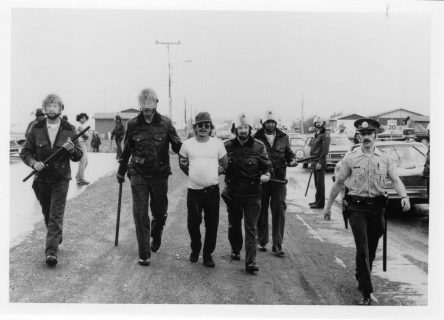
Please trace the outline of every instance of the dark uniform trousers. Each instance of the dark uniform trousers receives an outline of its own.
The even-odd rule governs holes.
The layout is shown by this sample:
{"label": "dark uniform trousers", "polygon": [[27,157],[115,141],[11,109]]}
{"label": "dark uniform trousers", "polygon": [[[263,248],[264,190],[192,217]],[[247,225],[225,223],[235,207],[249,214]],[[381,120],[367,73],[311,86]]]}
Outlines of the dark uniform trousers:
{"label": "dark uniform trousers", "polygon": [[[151,258],[150,235],[153,239],[153,241],[160,240],[167,217],[168,200],[167,196],[168,186],[168,177],[154,177],[146,178],[137,173],[130,175],[130,179],[133,199],[133,215],[136,228],[136,233],[139,250],[139,258],[145,260]],[[152,214],[152,221],[150,226],[150,218],[148,212],[148,203],[151,195],[150,206]]]}
{"label": "dark uniform trousers", "polygon": [[262,184],[261,210],[258,222],[258,242],[261,246],[265,246],[268,242],[269,234],[268,213],[268,209],[270,206],[272,218],[272,245],[278,250],[282,249],[281,245],[282,245],[284,233],[285,223],[286,203],[285,203],[287,191],[286,185],[270,182]]}
{"label": "dark uniform trousers", "polygon": [[314,181],[316,190],[315,199],[315,205],[322,207],[324,207],[325,203],[325,168],[323,164],[321,168],[322,169],[314,169]]}
{"label": "dark uniform trousers", "polygon": [[257,222],[260,214],[261,206],[261,201],[260,197],[253,197],[241,198],[229,197],[231,198],[224,197],[227,206],[229,226],[228,231],[228,236],[233,252],[238,253],[241,251],[243,243],[242,230],[242,220],[244,217],[245,239],[245,264],[255,262],[256,256]]}
{"label": "dark uniform trousers", "polygon": [[210,255],[214,252],[216,245],[217,234],[219,219],[219,214],[220,194],[218,185],[214,185],[200,190],[188,189],[187,200],[188,215],[187,220],[187,225],[191,240],[191,250],[196,253],[199,253],[202,247],[200,228],[202,221],[202,211],[204,212],[205,230],[205,237],[203,251],[204,258]]}
{"label": "dark uniform trousers", "polygon": [[116,137],[115,142],[116,140],[117,153],[116,157],[119,159],[121,157],[122,151],[122,145],[123,137],[119,138]]}
{"label": "dark uniform trousers", "polygon": [[41,205],[45,223],[47,230],[45,255],[57,255],[59,244],[61,242],[62,236],[64,212],[69,185],[69,180],[47,181],[35,180],[32,186],[37,198]]}
{"label": "dark uniform trousers", "polygon": [[369,296],[373,291],[371,279],[371,272],[373,263],[378,245],[379,239],[384,234],[384,218],[382,214],[382,208],[374,205],[364,205],[358,206],[354,205],[350,205],[348,210],[349,223],[352,229],[356,247],[356,278],[364,296]]}

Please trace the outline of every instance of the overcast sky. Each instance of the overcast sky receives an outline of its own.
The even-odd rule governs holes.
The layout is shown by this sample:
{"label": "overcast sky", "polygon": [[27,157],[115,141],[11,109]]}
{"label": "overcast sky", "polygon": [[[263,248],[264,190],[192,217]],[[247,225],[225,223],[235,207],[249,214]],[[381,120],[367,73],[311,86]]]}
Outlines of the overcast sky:
{"label": "overcast sky", "polygon": [[48,93],[58,93],[65,102],[65,112],[73,122],[76,113],[115,112],[130,107],[137,107],[137,95],[143,87],[152,87],[159,93],[159,112],[168,115],[168,75],[167,50],[165,46],[155,44],[156,40],[174,42],[180,40],[181,45],[171,46],[173,119],[183,122],[184,100],[197,111],[208,111],[215,117],[229,118],[242,111],[258,115],[268,108],[275,110],[285,119],[299,118],[301,114],[301,100],[304,95],[304,117],[320,114],[328,118],[333,112],[356,113],[367,116],[402,107],[406,109],[428,115],[430,106],[430,17],[425,14],[385,13],[384,11],[373,13],[187,11],[176,11],[83,9],[12,9],[11,62],[11,123],[26,123],[33,118],[30,113]]}

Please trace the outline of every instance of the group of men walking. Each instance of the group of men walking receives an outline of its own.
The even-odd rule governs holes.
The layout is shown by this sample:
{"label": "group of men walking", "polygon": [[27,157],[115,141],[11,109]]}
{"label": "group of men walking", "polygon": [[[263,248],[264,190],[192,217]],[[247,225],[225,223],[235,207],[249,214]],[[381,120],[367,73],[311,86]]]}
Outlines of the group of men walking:
{"label": "group of men walking", "polygon": [[[208,267],[216,266],[212,256],[216,246],[219,218],[220,197],[227,205],[229,227],[228,236],[231,247],[230,259],[239,260],[244,241],[242,227],[243,219],[245,238],[245,270],[249,273],[257,273],[256,250],[266,251],[269,239],[268,212],[270,207],[272,219],[271,251],[278,257],[284,257],[283,243],[285,224],[286,202],[286,168],[298,165],[290,146],[289,137],[276,127],[278,121],[273,111],[267,111],[262,120],[262,127],[252,136],[252,123],[246,114],[242,114],[233,121],[232,130],[234,137],[224,142],[211,136],[214,125],[209,112],[200,112],[196,116],[193,128],[196,135],[182,143],[170,119],[157,112],[158,97],[155,91],[149,88],[142,90],[138,97],[140,114],[127,122],[126,131],[122,128],[114,133],[117,139],[119,132],[125,132],[122,151],[119,151],[118,183],[124,183],[126,174],[130,180],[133,202],[133,215],[135,224],[139,258],[138,263],[143,266],[150,266],[151,252],[158,252],[161,246],[163,229],[168,215],[168,178],[171,174],[169,149],[179,154],[179,166],[188,177],[187,210],[187,226],[191,241],[190,262],[197,262],[202,251],[203,264]],[[363,295],[363,304],[370,304],[372,290],[370,273],[381,231],[382,211],[384,204],[382,196],[384,189],[382,183],[387,175],[394,183],[395,188],[401,196],[404,210],[409,210],[409,204],[404,187],[396,172],[390,157],[374,148],[374,141],[379,124],[373,119],[359,119],[355,124],[362,140],[362,148],[358,148],[345,157],[337,180],[325,205],[324,168],[329,146],[329,137],[321,120],[316,118],[314,122],[316,131],[311,147],[312,164],[315,175],[316,197],[310,208],[317,209],[324,208],[324,218],[328,221],[331,217],[331,205],[348,177],[352,182],[347,200],[350,204],[349,219],[357,247],[356,260],[356,277]],[[41,205],[48,231],[45,252],[47,265],[54,266],[57,262],[58,245],[62,242],[62,230],[64,210],[69,183],[71,178],[69,161],[79,161],[82,157],[82,149],[74,138],[75,128],[60,117],[64,106],[58,95],[50,95],[42,102],[47,118],[32,124],[20,157],[37,172],[33,187]],[[42,161],[60,148],[64,149],[59,156],[46,163]],[[218,176],[225,173],[225,187],[220,193]],[[200,228],[203,218],[205,227],[205,235],[202,243]],[[152,219],[147,213],[151,207]]]}

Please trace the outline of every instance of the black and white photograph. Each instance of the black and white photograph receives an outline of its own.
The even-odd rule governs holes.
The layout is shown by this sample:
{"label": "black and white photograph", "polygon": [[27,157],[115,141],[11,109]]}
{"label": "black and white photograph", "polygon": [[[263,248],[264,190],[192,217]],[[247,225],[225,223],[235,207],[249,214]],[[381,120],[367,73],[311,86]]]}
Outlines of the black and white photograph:
{"label": "black and white photograph", "polygon": [[[223,1],[210,5],[205,2],[145,1],[103,3],[26,1],[2,5],[8,52],[2,61],[6,68],[3,103],[9,125],[3,136],[9,137],[10,153],[4,176],[9,178],[2,200],[8,204],[3,229],[2,316],[72,316],[78,315],[123,316],[162,315],[165,309],[179,316],[295,318],[314,316],[318,318],[341,317],[436,317],[442,313],[442,219],[439,212],[440,177],[439,168],[443,70],[442,53],[443,5],[438,1],[351,1],[298,5],[285,1],[252,3]],[[432,139],[434,160],[430,166]]]}

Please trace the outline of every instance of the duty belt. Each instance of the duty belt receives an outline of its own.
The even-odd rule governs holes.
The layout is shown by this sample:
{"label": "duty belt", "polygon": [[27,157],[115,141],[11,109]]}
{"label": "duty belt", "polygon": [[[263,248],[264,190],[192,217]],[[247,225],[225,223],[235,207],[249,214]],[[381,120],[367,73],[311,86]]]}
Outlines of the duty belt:
{"label": "duty belt", "polygon": [[366,197],[351,195],[346,195],[345,200],[350,204],[356,206],[366,205],[377,206],[385,207],[387,203],[387,199],[384,195],[373,197]]}
{"label": "duty belt", "polygon": [[218,192],[219,188],[219,185],[211,185],[213,186],[206,187],[202,189],[193,189],[189,188],[188,190],[192,192],[201,193],[209,193],[213,192],[217,190]]}

